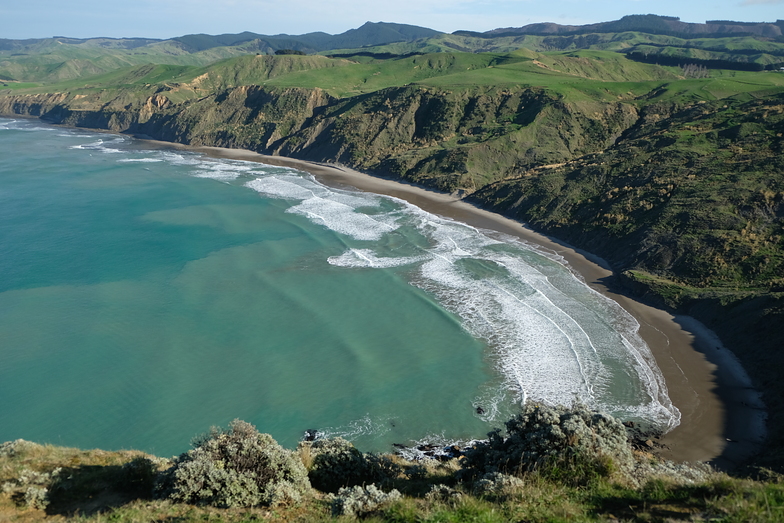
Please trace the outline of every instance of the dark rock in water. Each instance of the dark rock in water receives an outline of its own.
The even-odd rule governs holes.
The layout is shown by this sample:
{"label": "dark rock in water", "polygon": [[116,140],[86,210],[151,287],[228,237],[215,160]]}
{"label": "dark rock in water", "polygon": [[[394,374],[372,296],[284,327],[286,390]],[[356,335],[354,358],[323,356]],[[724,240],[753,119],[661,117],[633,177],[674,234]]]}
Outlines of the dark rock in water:
{"label": "dark rock in water", "polygon": [[303,436],[303,441],[315,441],[323,437],[323,434],[317,430],[313,429],[309,429],[307,430],[306,430]]}
{"label": "dark rock in water", "polygon": [[622,424],[628,428],[634,428],[635,426],[634,422],[632,421],[627,421]]}
{"label": "dark rock in water", "polygon": [[447,447],[443,448],[442,452],[439,457],[443,460],[447,460],[455,458],[462,456],[462,452],[460,448],[456,445],[452,445]]}
{"label": "dark rock in water", "polygon": [[409,448],[406,445],[397,443],[393,443],[392,446],[396,448],[403,449]]}
{"label": "dark rock in water", "polygon": [[480,415],[484,414],[485,413],[484,409],[480,406],[477,406],[476,409],[476,413]]}

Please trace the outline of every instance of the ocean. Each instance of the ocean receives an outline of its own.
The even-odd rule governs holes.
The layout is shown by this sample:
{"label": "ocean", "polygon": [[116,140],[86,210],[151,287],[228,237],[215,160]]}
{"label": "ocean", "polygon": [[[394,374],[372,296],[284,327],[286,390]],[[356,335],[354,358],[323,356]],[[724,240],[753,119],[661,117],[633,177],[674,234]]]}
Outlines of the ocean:
{"label": "ocean", "polygon": [[517,412],[523,400],[566,405],[576,401],[664,430],[678,425],[680,413],[670,402],[662,376],[632,317],[618,305],[589,288],[556,254],[514,238],[439,217],[397,198],[325,186],[308,173],[256,163],[219,159],[111,134],[49,126],[30,120],[0,119],[0,442],[17,438],[83,448],[138,449],[164,456],[185,452],[194,436],[239,417],[291,449],[309,428],[351,440],[363,451],[386,451],[395,443],[463,441],[481,437]]}

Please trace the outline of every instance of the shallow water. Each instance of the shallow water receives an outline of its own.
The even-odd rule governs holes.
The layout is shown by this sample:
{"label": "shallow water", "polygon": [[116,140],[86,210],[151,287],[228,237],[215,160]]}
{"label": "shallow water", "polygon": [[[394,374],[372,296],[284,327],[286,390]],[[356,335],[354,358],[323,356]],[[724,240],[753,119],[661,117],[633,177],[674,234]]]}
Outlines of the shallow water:
{"label": "shallow water", "polygon": [[82,447],[137,448],[165,455],[183,452],[194,435],[235,418],[245,419],[290,447],[310,428],[348,437],[364,450],[387,450],[390,444],[437,436],[452,440],[479,437],[511,415],[522,398],[567,404],[575,399],[662,428],[677,424],[679,413],[669,402],[663,380],[631,317],[615,304],[591,290],[553,255],[519,241],[431,215],[399,199],[324,187],[307,174],[289,169],[150,148],[130,138],[43,126],[31,121],[0,120],[0,419],[0,441],[18,438]]}

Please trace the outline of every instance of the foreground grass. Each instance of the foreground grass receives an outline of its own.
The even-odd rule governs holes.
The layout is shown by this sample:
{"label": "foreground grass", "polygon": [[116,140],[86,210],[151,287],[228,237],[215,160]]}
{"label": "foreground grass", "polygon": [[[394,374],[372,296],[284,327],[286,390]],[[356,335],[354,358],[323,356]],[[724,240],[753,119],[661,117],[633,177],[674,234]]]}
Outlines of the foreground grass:
{"label": "foreground grass", "polygon": [[[678,521],[751,522],[784,521],[784,483],[781,476],[771,473],[763,481],[715,473],[702,483],[680,483],[670,479],[650,479],[641,487],[634,487],[604,478],[598,478],[585,484],[573,485],[568,480],[548,478],[534,472],[524,476],[521,484],[492,495],[473,495],[470,484],[456,481],[454,473],[459,467],[457,460],[438,462],[433,460],[419,467],[416,474],[402,474],[385,486],[403,492],[403,499],[366,516],[365,521],[424,522],[496,522],[637,521],[641,522]],[[239,522],[263,520],[292,522],[305,521],[351,521],[347,516],[333,517],[328,495],[314,490],[302,503],[274,507],[223,509],[152,499],[149,491],[139,486],[123,465],[144,454],[132,451],[110,452],[99,450],[84,451],[76,449],[30,444],[20,451],[0,456],[0,522],[66,521],[95,522]],[[20,480],[51,472],[61,467],[59,486],[50,492],[51,502],[46,509],[28,507],[19,494]],[[455,494],[437,499],[426,494],[435,484],[448,485]],[[154,458],[159,469],[168,466],[168,461]],[[394,457],[402,467],[417,465]]]}

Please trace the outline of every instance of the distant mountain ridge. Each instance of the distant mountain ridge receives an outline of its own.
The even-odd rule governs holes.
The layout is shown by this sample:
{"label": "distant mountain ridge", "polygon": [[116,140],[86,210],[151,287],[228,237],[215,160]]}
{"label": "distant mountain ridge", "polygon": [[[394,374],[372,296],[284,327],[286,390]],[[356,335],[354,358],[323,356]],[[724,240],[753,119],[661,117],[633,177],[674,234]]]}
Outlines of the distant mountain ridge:
{"label": "distant mountain ridge", "polygon": [[301,35],[294,35],[282,34],[269,36],[246,32],[238,34],[228,34],[213,36],[202,34],[181,36],[173,39],[186,45],[192,51],[200,51],[220,46],[233,46],[252,41],[258,40],[260,44],[274,50],[286,48],[311,53],[335,49],[352,48],[415,40],[443,34],[431,29],[411,25],[381,22],[367,22],[361,27],[349,30],[341,34],[333,35],[323,32],[314,32]]}
{"label": "distant mountain ridge", "polygon": [[387,59],[435,52],[504,53],[525,49],[537,52],[573,52],[579,50],[614,51],[636,61],[659,65],[754,71],[777,71],[784,67],[784,20],[757,23],[716,20],[703,24],[685,23],[674,17],[651,15],[630,15],[614,21],[578,26],[542,23],[516,28],[501,28],[483,33],[460,31],[450,34],[419,26],[382,22],[370,22],[335,36],[321,31],[298,35],[264,35],[249,31],[233,34],[190,34],[167,39],[98,37],[83,39],[58,36],[52,38],[19,40],[0,39],[0,82],[56,82],[105,73],[122,68],[154,63],[181,66],[204,66],[226,58],[257,54],[270,55],[282,50],[293,50],[306,54],[323,54],[355,60]]}
{"label": "distant mountain ridge", "polygon": [[610,33],[634,31],[673,36],[682,38],[697,37],[753,36],[769,38],[780,38],[784,33],[784,19],[773,22],[739,22],[727,20],[710,20],[703,24],[682,22],[676,17],[649,14],[645,15],[627,15],[618,20],[578,26],[552,23],[536,23],[517,28],[510,27],[494,29],[483,33],[463,32],[454,33],[469,33],[474,36],[483,35],[490,37],[521,35],[574,35],[594,33]]}
{"label": "distant mountain ridge", "polygon": [[280,49],[292,49],[308,53],[313,53],[335,49],[354,48],[417,40],[444,34],[436,30],[412,25],[381,22],[367,22],[360,27],[335,35],[322,32],[314,32],[301,35],[280,34],[276,35],[263,35],[247,31],[243,33],[214,35],[202,34],[192,34],[166,39],[134,38],[88,38],[84,39],[56,36],[50,39],[30,39],[20,40],[0,39],[0,51],[22,51],[54,41],[66,44],[109,49],[132,49],[162,42],[174,42],[180,45],[184,52],[194,53],[220,47],[230,47],[250,44],[260,52],[273,52]]}

